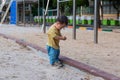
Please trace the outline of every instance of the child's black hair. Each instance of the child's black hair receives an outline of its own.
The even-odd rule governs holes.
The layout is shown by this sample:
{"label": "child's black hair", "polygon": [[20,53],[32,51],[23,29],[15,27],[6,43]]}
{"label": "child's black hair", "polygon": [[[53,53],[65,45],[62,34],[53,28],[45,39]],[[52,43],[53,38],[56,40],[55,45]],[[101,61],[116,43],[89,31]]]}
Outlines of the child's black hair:
{"label": "child's black hair", "polygon": [[68,25],[68,20],[67,16],[66,16],[62,15],[64,16],[59,16],[56,21],[61,22],[59,23],[64,24]]}

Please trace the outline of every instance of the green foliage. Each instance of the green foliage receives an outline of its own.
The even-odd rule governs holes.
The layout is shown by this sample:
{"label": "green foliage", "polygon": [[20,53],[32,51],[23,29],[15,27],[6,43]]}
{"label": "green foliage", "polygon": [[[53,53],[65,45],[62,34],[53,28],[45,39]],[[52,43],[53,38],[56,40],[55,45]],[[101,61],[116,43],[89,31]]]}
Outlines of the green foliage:
{"label": "green foliage", "polygon": [[[89,6],[89,1],[87,0],[76,0],[77,7],[82,6]],[[60,3],[60,5],[61,7],[66,6],[67,6],[71,7],[73,3],[72,1],[74,0],[70,0],[70,1],[62,3]],[[53,8],[57,7],[57,0],[51,0],[50,2],[50,4],[51,2],[50,7],[55,7]]]}
{"label": "green foliage", "polygon": [[[73,0],[71,0],[69,1],[60,3],[60,9],[61,13],[65,13],[66,15],[70,15],[72,13],[73,5]],[[87,0],[76,0],[76,7],[85,6],[89,6],[89,1]],[[50,0],[49,7],[49,9],[56,9],[57,7],[57,0]],[[43,8],[43,1],[44,1],[44,9],[46,7],[47,3],[48,0],[44,0],[39,0],[40,4],[40,8]],[[35,4],[32,8],[34,15],[38,14],[37,13],[38,8],[38,4]]]}
{"label": "green foliage", "polygon": [[[61,13],[64,13],[68,15],[72,12],[73,2],[73,0],[71,0],[69,1],[60,3],[60,9]],[[89,6],[89,1],[87,0],[76,0],[76,7],[85,6]],[[51,0],[50,3],[49,7],[52,9],[58,8],[57,7],[57,0]]]}
{"label": "green foliage", "polygon": [[37,13],[38,9],[38,4],[37,6],[36,4],[32,6],[32,12],[33,16],[34,16],[38,15],[38,11]]}
{"label": "green foliage", "polygon": [[76,0],[77,6],[89,6],[89,1],[87,0]]}

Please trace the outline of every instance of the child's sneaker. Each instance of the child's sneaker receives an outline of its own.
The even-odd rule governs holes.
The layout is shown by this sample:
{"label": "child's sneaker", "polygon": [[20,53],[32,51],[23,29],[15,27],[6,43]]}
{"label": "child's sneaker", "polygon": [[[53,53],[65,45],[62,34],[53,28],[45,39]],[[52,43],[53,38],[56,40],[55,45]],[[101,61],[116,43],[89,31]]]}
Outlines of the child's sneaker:
{"label": "child's sneaker", "polygon": [[58,69],[56,65],[54,64],[52,64],[51,67],[51,69]]}
{"label": "child's sneaker", "polygon": [[60,60],[56,63],[63,64],[61,60]]}
{"label": "child's sneaker", "polygon": [[58,68],[59,69],[63,67],[64,65],[63,66],[62,62],[58,61],[59,62],[55,62],[54,65],[56,65]]}

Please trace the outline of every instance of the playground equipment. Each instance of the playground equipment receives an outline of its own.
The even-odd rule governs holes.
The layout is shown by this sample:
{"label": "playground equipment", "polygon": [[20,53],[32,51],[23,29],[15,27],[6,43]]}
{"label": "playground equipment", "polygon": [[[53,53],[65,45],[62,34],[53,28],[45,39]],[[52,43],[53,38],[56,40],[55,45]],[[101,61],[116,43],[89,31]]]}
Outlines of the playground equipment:
{"label": "playground equipment", "polygon": [[[95,17],[94,15],[94,22],[95,20],[94,25],[94,29],[95,35],[94,33],[95,40],[94,40],[96,44],[97,42],[98,33],[97,29],[98,31],[98,26],[100,25],[96,24],[99,22],[98,16],[100,15],[98,15],[99,9],[99,2],[102,0],[94,0],[95,4],[94,2],[95,6],[94,5],[95,9],[94,7],[95,11],[94,9],[95,12],[94,13]],[[78,20],[80,19],[76,17],[76,0],[73,0],[73,18],[71,20],[73,19],[74,20],[70,22],[73,24],[73,39],[76,39],[76,24],[80,23],[79,22]],[[44,10],[43,14],[44,12],[43,21],[42,29],[40,30],[44,30],[44,34],[46,31],[45,32],[46,28],[45,23],[47,22],[45,22],[47,13],[48,11],[49,1],[51,0],[47,0],[46,10]],[[9,4],[2,19],[1,22],[1,24],[4,22],[5,18],[6,17],[9,10],[13,1],[18,1],[16,0],[10,0],[9,3]],[[57,0],[57,16],[59,16],[59,4],[62,2],[72,1],[70,0]],[[40,19],[38,14],[38,18],[37,18],[36,16],[34,20],[36,21],[38,19],[38,21],[40,21],[41,20],[42,22],[42,18],[41,17]],[[25,20],[25,15],[24,11],[25,12],[23,9],[23,13],[24,15],[21,16],[24,16],[23,20],[24,18]],[[54,17],[53,19],[52,17],[51,22],[55,21]],[[47,17],[48,21],[49,19],[49,17]],[[15,13],[16,15],[18,14],[16,13]],[[92,22],[91,20],[90,23]],[[13,12],[12,10],[11,12]]]}
{"label": "playground equipment", "polygon": [[[1,20],[0,24],[4,24],[3,23],[5,19],[5,17],[6,17],[11,5],[14,0],[11,0],[8,2],[9,4],[3,17]],[[4,2],[4,4],[3,7],[5,4]],[[6,2],[6,1],[5,0],[5,2]]]}
{"label": "playground equipment", "polygon": [[[14,25],[18,24],[22,25],[22,23],[23,23],[25,27],[26,22],[30,23],[31,25],[32,21],[32,8],[31,10],[32,4],[36,3],[37,0],[6,0],[6,3],[4,3],[5,5],[6,7],[4,7],[4,15],[2,12],[2,17],[0,22],[1,22],[2,25],[4,21],[5,23],[6,20],[9,21],[10,24],[16,24]],[[0,9],[1,7],[1,11],[3,6],[5,6],[2,4],[1,3],[2,8],[1,6]],[[26,2],[28,3],[25,3]]]}
{"label": "playground equipment", "polygon": [[[99,16],[98,12],[99,14],[99,7],[101,6],[98,5],[100,1],[101,0],[95,0],[95,4],[94,8],[95,6],[94,15],[95,15],[94,22],[95,20],[94,25],[94,43],[96,43],[97,45],[98,41],[98,26],[100,25],[96,24],[100,21],[98,17]],[[76,39],[76,0],[73,0],[73,39]],[[46,8],[46,11],[43,17],[43,22],[42,29],[44,29],[44,34],[46,31],[45,32],[46,29],[45,23],[47,11],[48,10],[49,0],[48,0]],[[61,0],[63,1],[57,0],[57,18],[60,14],[59,13],[59,4],[62,2],[71,1],[69,0]],[[71,23],[72,23],[72,22],[71,21]]]}
{"label": "playground equipment", "polygon": [[45,12],[43,9],[43,22],[41,30],[42,33],[42,30],[45,34],[46,32],[46,17],[48,9],[49,4],[49,0],[47,2],[46,8]]}

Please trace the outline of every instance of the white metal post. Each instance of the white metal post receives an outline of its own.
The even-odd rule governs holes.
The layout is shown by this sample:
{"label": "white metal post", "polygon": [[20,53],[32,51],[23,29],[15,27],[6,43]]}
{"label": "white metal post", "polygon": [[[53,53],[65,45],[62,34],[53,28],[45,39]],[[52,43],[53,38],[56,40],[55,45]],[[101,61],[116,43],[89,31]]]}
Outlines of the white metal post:
{"label": "white metal post", "polygon": [[49,0],[47,2],[46,9],[43,15],[43,28],[45,34],[46,32],[46,17],[48,9],[49,4]]}
{"label": "white metal post", "polygon": [[0,12],[2,12],[2,10],[6,2],[6,0],[2,0],[2,2],[0,6]]}
{"label": "white metal post", "polygon": [[59,11],[60,13],[59,8],[59,0],[57,0],[57,17],[59,17]]}

